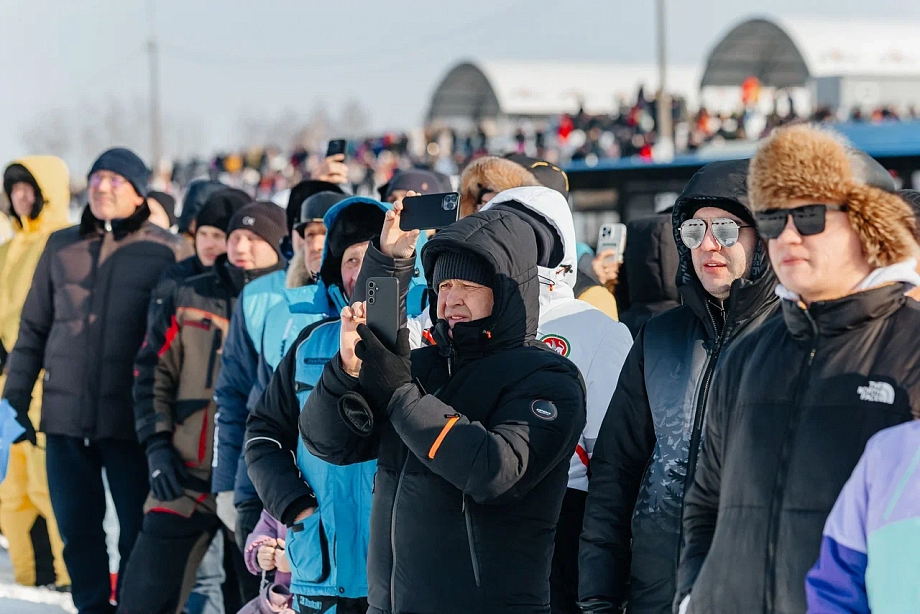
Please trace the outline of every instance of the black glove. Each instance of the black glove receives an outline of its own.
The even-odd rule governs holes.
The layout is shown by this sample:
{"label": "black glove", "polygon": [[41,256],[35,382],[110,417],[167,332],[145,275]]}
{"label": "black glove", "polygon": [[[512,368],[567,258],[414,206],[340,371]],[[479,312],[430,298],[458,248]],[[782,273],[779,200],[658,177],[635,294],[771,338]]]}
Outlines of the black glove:
{"label": "black glove", "polygon": [[146,451],[147,455],[151,490],[155,498],[160,501],[172,501],[184,495],[183,483],[188,477],[186,467],[171,442],[171,434],[160,434],[155,436],[148,442]]}
{"label": "black glove", "polygon": [[37,439],[36,432],[27,412],[17,412],[17,422],[26,430],[12,443],[19,443],[25,441],[29,441],[33,445],[37,445]]}
{"label": "black glove", "polygon": [[359,383],[373,409],[387,415],[386,410],[393,395],[398,388],[412,382],[410,357],[409,332],[407,328],[400,329],[397,336],[396,348],[392,350],[386,347],[374,334],[368,326],[359,324],[357,331],[362,340],[356,345],[355,354],[362,362],[359,374]]}
{"label": "black glove", "polygon": [[241,552],[245,552],[246,540],[255,528],[259,521],[263,507],[259,498],[242,502],[236,506],[237,514],[237,519],[234,534],[236,543]]}

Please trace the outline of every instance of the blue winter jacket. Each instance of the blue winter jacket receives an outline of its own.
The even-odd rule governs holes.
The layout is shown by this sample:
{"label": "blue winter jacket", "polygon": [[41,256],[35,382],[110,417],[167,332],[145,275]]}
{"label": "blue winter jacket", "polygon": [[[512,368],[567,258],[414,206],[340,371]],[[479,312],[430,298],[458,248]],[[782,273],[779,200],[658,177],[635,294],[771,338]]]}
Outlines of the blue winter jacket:
{"label": "blue winter jacket", "polygon": [[212,492],[216,493],[234,490],[248,412],[247,406],[256,378],[258,359],[257,348],[269,310],[282,300],[285,287],[286,272],[282,270],[259,278],[245,286],[234,309],[227,338],[223,348],[220,372],[214,394],[218,409],[215,419],[214,450],[212,465]]}

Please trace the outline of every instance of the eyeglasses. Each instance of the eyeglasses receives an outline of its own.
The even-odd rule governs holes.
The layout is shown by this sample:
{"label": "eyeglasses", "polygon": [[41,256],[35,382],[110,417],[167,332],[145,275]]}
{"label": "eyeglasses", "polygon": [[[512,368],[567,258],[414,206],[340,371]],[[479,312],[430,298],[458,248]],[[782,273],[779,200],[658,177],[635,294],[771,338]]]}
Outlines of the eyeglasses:
{"label": "eyeglasses", "polygon": [[695,218],[684,220],[679,229],[682,242],[690,249],[695,249],[700,247],[706,235],[707,227],[711,227],[713,236],[720,245],[727,248],[734,246],[738,240],[741,228],[749,228],[749,225],[741,225],[737,222],[728,218],[714,218],[708,224],[706,220]]}
{"label": "eyeglasses", "polygon": [[826,214],[827,210],[844,212],[848,210],[848,205],[809,204],[789,209],[772,209],[756,213],[755,218],[757,228],[761,236],[766,239],[777,239],[785,229],[789,216],[793,218],[793,223],[798,233],[802,236],[809,236],[819,234],[825,230],[826,220]]}
{"label": "eyeglasses", "polygon": [[104,180],[108,179],[113,190],[117,190],[118,189],[127,183],[127,179],[119,175],[108,175],[92,174],[89,179],[89,186],[94,189],[98,189],[100,187]]}

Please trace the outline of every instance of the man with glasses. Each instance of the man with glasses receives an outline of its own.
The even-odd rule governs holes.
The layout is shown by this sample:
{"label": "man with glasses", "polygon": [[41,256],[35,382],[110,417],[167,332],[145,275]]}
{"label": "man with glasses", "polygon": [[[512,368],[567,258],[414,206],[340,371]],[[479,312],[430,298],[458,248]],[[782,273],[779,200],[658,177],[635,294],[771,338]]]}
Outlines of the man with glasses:
{"label": "man with glasses", "polygon": [[920,328],[920,309],[904,293],[919,284],[914,216],[909,206],[897,196],[891,176],[871,158],[853,150],[832,134],[804,124],[775,131],[752,160],[749,181],[751,206],[780,284],[777,288],[782,314],[734,345],[719,366],[710,397],[704,444],[694,482],[687,493],[684,520],[686,545],[681,562],[676,602],[691,612],[806,612],[805,576],[819,555],[825,520],[870,438],[878,431],[911,419],[911,408],[920,405],[920,349],[915,332]]}
{"label": "man with glasses", "polygon": [[757,235],[747,203],[747,160],[711,163],[695,174],[675,204],[672,220],[679,256],[677,283],[684,305],[652,317],[640,330],[624,366],[594,448],[579,559],[579,604],[584,612],[618,612],[625,602],[631,614],[669,614],[676,585],[676,569],[680,554],[682,505],[685,485],[691,482],[699,452],[707,398],[713,372],[726,346],[759,325],[776,311],[775,279],[766,260],[765,247]]}
{"label": "man with glasses", "polygon": [[110,149],[97,158],[89,174],[89,202],[78,225],[52,233],[38,263],[22,313],[18,339],[10,357],[4,396],[16,410],[27,412],[35,380],[44,367],[41,430],[47,434],[46,460],[51,501],[64,543],[64,559],[72,581],[73,602],[80,613],[112,612],[109,564],[103,527],[106,503],[102,474],[103,467],[119,520],[119,548],[122,570],[127,562],[143,519],[143,504],[149,490],[146,457],[134,430],[132,392],[134,359],[143,340],[150,293],[164,269],[192,253],[189,243],[150,222],[146,201],[148,170],[137,154],[125,149]]}

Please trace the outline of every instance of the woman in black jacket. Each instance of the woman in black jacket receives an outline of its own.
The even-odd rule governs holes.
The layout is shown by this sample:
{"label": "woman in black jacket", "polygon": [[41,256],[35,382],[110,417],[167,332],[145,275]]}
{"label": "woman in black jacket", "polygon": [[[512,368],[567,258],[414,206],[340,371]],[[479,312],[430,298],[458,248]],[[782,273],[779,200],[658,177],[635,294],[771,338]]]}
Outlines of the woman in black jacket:
{"label": "woman in black jacket", "polygon": [[[365,326],[357,326],[363,340],[355,350],[363,360],[356,378],[351,356],[359,307],[343,311],[343,351],[330,361],[301,414],[300,431],[310,452],[332,463],[347,464],[378,458],[368,560],[370,614],[492,612],[548,613],[550,565],[555,527],[566,485],[569,459],[585,422],[585,392],[575,365],[534,341],[539,306],[535,240],[530,227],[510,212],[488,211],[470,216],[439,233],[423,250],[423,261],[435,299],[431,307],[436,345],[409,353],[407,332],[402,329],[395,353],[384,347]],[[458,282],[493,296],[492,314],[482,317],[472,304],[445,298]]]}

